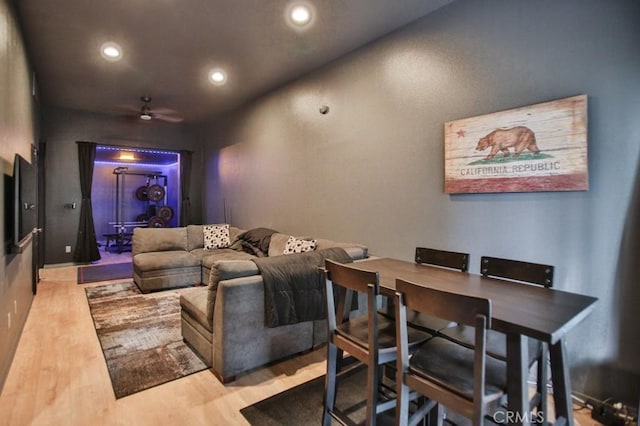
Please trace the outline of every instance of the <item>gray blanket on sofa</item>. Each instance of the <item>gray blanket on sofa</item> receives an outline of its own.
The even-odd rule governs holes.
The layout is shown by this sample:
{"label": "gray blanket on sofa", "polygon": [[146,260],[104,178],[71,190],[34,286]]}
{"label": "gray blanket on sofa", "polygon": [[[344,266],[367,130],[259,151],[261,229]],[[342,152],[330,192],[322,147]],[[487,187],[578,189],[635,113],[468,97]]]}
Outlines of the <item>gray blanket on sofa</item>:
{"label": "gray blanket on sofa", "polygon": [[304,253],[252,259],[256,264],[263,278],[265,289],[265,322],[268,327],[273,327],[326,318],[326,305],[324,297],[324,286],[318,268],[324,265],[325,258],[343,263],[351,263],[353,259],[341,248],[329,248],[316,251]]}

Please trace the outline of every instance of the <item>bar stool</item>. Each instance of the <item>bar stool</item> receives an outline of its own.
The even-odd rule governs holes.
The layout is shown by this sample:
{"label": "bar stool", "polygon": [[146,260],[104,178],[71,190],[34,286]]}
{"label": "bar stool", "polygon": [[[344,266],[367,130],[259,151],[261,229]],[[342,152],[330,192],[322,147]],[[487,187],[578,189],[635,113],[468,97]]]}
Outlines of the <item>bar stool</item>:
{"label": "bar stool", "polygon": [[[366,425],[375,425],[377,415],[396,407],[395,389],[383,386],[382,366],[386,363],[394,362],[397,356],[395,321],[377,312],[377,298],[379,294],[379,274],[375,272],[358,269],[351,264],[345,265],[327,259],[322,271],[325,276],[326,288],[328,334],[327,341],[327,371],[325,381],[323,425],[330,426],[332,417],[344,424],[351,422],[346,413],[335,406],[336,396],[339,379],[341,375],[340,367],[344,350],[367,366],[367,394]],[[360,293],[366,294],[367,314],[351,317],[352,297]],[[431,338],[431,334],[409,327],[407,331],[408,340],[407,347],[411,348]]]}
{"label": "bar stool", "polygon": [[[511,280],[516,284],[526,285],[530,284],[543,286],[547,288],[552,288],[554,267],[549,265],[493,257],[482,256],[480,270],[482,275],[489,277],[499,277]],[[537,362],[537,376],[536,391],[531,400],[531,406],[544,416],[546,422],[547,406],[547,384],[549,380],[548,365],[548,350],[546,344],[535,339],[528,338],[529,366],[533,366]],[[474,340],[474,328],[463,325],[439,331],[440,335],[462,345],[473,348]],[[491,357],[506,361],[506,335],[494,330],[487,330],[487,352]]]}
{"label": "bar stool", "polygon": [[[398,353],[397,363],[398,377],[396,382],[398,399],[396,414],[396,425],[415,425],[428,414],[437,415],[438,425],[442,420],[442,405],[471,419],[474,425],[482,425],[485,414],[498,405],[505,392],[506,384],[506,363],[486,356],[486,333],[491,321],[491,301],[487,299],[457,294],[426,287],[397,278],[395,303]],[[420,345],[409,359],[407,309],[474,327],[473,349],[437,336]],[[412,389],[428,399],[410,414],[409,409],[409,394]]]}

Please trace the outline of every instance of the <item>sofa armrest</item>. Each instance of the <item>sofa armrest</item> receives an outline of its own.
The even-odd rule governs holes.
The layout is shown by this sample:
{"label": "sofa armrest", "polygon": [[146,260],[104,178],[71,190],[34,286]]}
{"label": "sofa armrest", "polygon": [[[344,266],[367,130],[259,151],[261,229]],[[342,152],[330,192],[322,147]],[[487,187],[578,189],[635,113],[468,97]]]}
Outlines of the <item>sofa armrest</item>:
{"label": "sofa armrest", "polygon": [[214,281],[219,281],[230,280],[236,278],[248,277],[260,274],[260,271],[253,260],[216,260],[211,267],[211,276],[209,279],[209,285]]}
{"label": "sofa armrest", "polygon": [[347,253],[354,261],[359,260],[366,259],[368,256],[368,250],[366,247],[362,246],[349,246],[347,247],[343,247],[343,248]]}
{"label": "sofa armrest", "polygon": [[338,242],[331,240],[321,238],[317,240],[317,250],[325,249],[329,248],[338,247],[344,249],[350,257],[354,260],[358,260],[363,259],[368,257],[368,248],[367,246],[355,243],[343,242]]}
{"label": "sofa armrest", "polygon": [[255,351],[251,347],[257,341],[262,341],[261,335],[264,330],[264,287],[261,275],[245,277],[222,281],[219,285],[215,303],[213,322],[213,351],[212,368],[224,383],[243,369],[234,367],[244,363],[240,359],[251,355]]}
{"label": "sofa armrest", "polygon": [[[223,281],[259,275],[259,271],[255,263],[250,260],[223,260],[212,263],[211,272],[209,276],[207,298],[208,296],[207,311],[207,317],[213,322],[213,315],[218,291],[219,283]],[[260,283],[262,281],[260,276]]]}
{"label": "sofa armrest", "polygon": [[215,261],[212,265],[211,272],[208,283],[210,287],[217,287],[219,282],[221,281],[257,275],[260,273],[256,264],[250,260],[221,260],[219,261]]}

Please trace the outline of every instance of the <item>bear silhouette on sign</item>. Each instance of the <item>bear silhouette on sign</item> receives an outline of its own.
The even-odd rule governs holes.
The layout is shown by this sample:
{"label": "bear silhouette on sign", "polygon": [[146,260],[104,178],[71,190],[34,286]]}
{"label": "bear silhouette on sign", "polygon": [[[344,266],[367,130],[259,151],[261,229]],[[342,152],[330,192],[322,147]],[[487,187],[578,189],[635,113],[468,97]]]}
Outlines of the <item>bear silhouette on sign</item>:
{"label": "bear silhouette on sign", "polygon": [[535,133],[527,127],[523,126],[518,126],[506,129],[496,129],[480,139],[476,147],[476,151],[483,151],[490,147],[491,149],[485,160],[491,159],[501,150],[505,157],[510,155],[510,148],[514,148],[514,156],[519,156],[526,148],[536,154],[541,153],[536,143]]}

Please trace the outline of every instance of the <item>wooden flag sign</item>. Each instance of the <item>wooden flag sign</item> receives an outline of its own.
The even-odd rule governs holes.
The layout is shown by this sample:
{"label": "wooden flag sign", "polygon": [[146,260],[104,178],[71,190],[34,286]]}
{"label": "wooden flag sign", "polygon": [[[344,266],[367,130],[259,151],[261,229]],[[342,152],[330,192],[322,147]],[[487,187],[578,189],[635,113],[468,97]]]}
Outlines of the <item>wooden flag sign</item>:
{"label": "wooden flag sign", "polygon": [[573,97],[445,123],[445,193],[527,192],[534,191],[579,191],[588,189],[587,134],[587,95]]}

